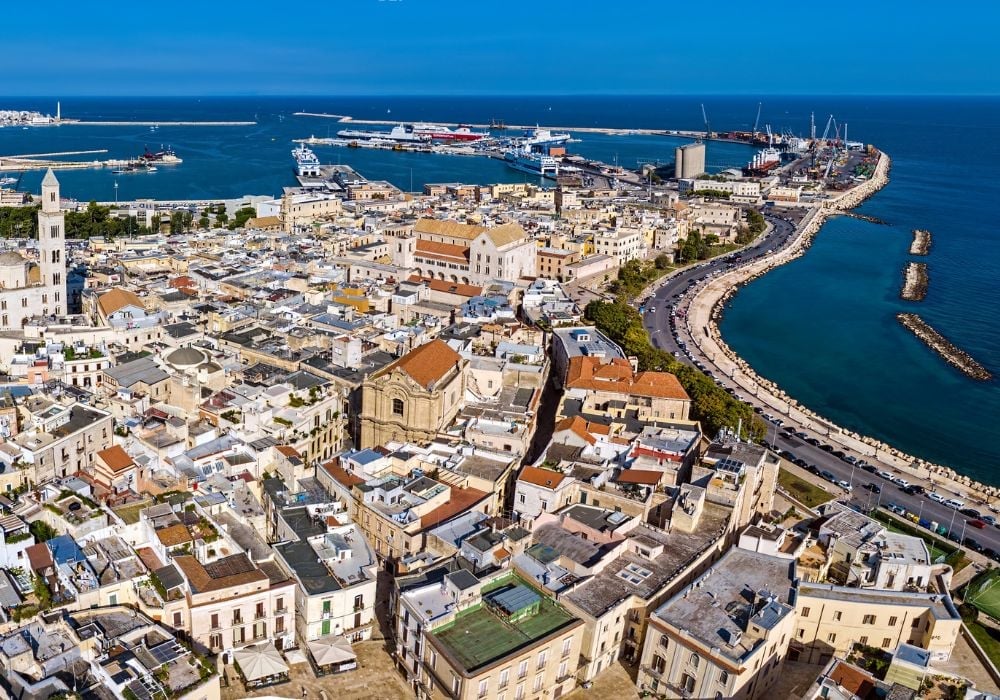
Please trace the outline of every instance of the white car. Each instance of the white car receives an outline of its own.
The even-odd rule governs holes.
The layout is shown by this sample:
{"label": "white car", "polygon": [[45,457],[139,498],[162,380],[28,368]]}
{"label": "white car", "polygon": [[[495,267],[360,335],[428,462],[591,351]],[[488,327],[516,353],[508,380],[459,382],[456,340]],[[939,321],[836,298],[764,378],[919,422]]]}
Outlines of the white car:
{"label": "white car", "polygon": [[848,492],[852,492],[852,486],[848,481],[844,480],[840,480],[835,483]]}
{"label": "white car", "polygon": [[892,482],[896,484],[901,488],[906,488],[910,485],[909,482],[901,477],[896,477],[892,479]]}
{"label": "white car", "polygon": [[894,477],[892,474],[886,471],[879,471],[878,476],[888,480],[893,481]]}
{"label": "white car", "polygon": [[935,502],[942,503],[946,500],[945,497],[935,492],[930,492],[932,493],[927,494],[927,497]]}

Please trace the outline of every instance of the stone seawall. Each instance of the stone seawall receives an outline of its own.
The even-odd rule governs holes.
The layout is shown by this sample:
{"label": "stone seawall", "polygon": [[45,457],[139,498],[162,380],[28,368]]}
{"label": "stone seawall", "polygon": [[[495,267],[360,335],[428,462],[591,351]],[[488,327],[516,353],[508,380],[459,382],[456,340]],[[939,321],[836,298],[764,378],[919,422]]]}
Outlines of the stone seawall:
{"label": "stone seawall", "polygon": [[927,265],[923,263],[910,262],[904,269],[903,274],[904,280],[900,295],[902,299],[909,301],[920,301],[925,298],[929,284],[929,279],[927,269]]}
{"label": "stone seawall", "polygon": [[829,439],[918,479],[925,479],[966,498],[984,503],[1000,498],[1000,487],[988,486],[956,472],[949,467],[921,460],[874,438],[839,428],[798,403],[773,382],[760,377],[722,340],[717,324],[727,302],[742,285],[803,254],[827,216],[836,210],[856,205],[888,184],[891,161],[883,152],[872,178],[836,200],[831,200],[821,209],[816,209],[804,219],[799,234],[790,246],[773,256],[732,271],[713,280],[701,290],[692,302],[692,310],[697,305],[705,308],[706,314],[693,319],[688,315],[689,328],[706,328],[707,334],[697,333],[692,334],[702,352],[727,375],[731,371],[752,380],[757,397],[773,407],[775,411],[807,424],[811,423],[820,434],[826,434]]}
{"label": "stone seawall", "polygon": [[900,313],[896,315],[900,323],[949,363],[971,378],[981,381],[987,381],[992,379],[992,374],[976,361],[966,352],[957,347],[945,338],[916,314],[906,313]]}
{"label": "stone seawall", "polygon": [[932,237],[929,231],[920,229],[913,230],[914,237],[910,247],[910,254],[924,256],[928,254],[930,249]]}

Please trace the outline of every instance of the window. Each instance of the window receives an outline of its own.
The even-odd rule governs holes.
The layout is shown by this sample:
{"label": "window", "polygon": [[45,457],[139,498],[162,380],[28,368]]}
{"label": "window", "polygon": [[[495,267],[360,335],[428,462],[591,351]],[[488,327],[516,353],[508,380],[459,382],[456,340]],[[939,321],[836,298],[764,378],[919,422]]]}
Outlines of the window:
{"label": "window", "polygon": [[896,626],[896,625],[898,621],[898,617],[896,616],[891,616],[889,619],[889,626],[892,627]]}
{"label": "window", "polygon": [[478,697],[485,697],[488,692],[488,679],[484,679],[479,682],[478,693]]}
{"label": "window", "polygon": [[538,674],[535,678],[533,684],[533,692],[540,692],[543,684],[544,678],[544,674]]}
{"label": "window", "polygon": [[569,655],[571,648],[572,638],[568,638],[563,640],[562,651],[562,656],[566,656]]}
{"label": "window", "polygon": [[518,678],[523,680],[527,673],[528,661],[523,659],[519,665],[518,672]]}
{"label": "window", "polygon": [[507,686],[509,679],[509,668],[501,670],[499,676],[498,688],[504,688]]}
{"label": "window", "polygon": [[842,617],[842,612],[840,611],[835,611],[833,615],[833,621],[837,622],[841,621]]}
{"label": "window", "polygon": [[452,693],[456,695],[459,693],[460,681],[458,677],[453,674],[452,679]]}
{"label": "window", "polygon": [[559,664],[558,670],[557,679],[561,679],[566,677],[567,673],[567,662],[564,661]]}
{"label": "window", "polygon": [[404,402],[400,399],[392,399],[392,410],[393,414],[401,416],[404,415]]}
{"label": "window", "polygon": [[887,637],[882,640],[882,648],[888,648],[891,644],[891,638]]}
{"label": "window", "polygon": [[836,641],[836,633],[829,633],[827,637],[827,641],[833,643]]}
{"label": "window", "polygon": [[868,636],[865,635],[860,637],[859,642],[862,645],[868,646]]}
{"label": "window", "polygon": [[275,634],[281,634],[285,631],[284,628],[284,617],[277,617],[275,623]]}
{"label": "window", "polygon": [[920,625],[920,619],[915,617],[912,621],[911,627],[914,628],[918,628]]}
{"label": "window", "polygon": [[810,612],[810,608],[809,607],[805,607],[802,611],[802,617],[808,617]]}
{"label": "window", "polygon": [[215,613],[211,615],[211,629],[219,629],[220,625],[219,624],[219,614]]}
{"label": "window", "polygon": [[681,678],[681,687],[683,691],[690,694],[694,692],[695,683],[696,681],[695,677],[687,673],[684,673]]}
{"label": "window", "polygon": [[867,614],[863,616],[863,624],[870,625],[874,625],[876,620],[875,615]]}
{"label": "window", "polygon": [[279,597],[276,601],[276,613],[280,613],[285,610],[283,597]]}
{"label": "window", "polygon": [[182,624],[182,612],[174,612],[173,617],[173,626],[178,629]]}
{"label": "window", "polygon": [[726,670],[721,670],[718,680],[720,684],[727,684],[729,681],[729,674]]}
{"label": "window", "polygon": [[689,658],[689,664],[694,668],[698,668],[700,662],[700,658],[697,653],[692,653]]}
{"label": "window", "polygon": [[50,225],[50,238],[58,238],[60,234],[60,230],[58,225]]}
{"label": "window", "polygon": [[519,503],[523,504],[527,501],[526,500],[525,494],[522,493],[518,495],[519,497]]}
{"label": "window", "polygon": [[658,655],[654,655],[652,664],[652,668],[655,672],[659,673],[663,673],[665,669],[665,659]]}
{"label": "window", "polygon": [[543,669],[547,661],[547,649],[539,652],[537,660],[537,665],[539,669]]}
{"label": "window", "polygon": [[519,684],[516,689],[515,694],[515,700],[522,700],[524,696],[524,684]]}
{"label": "window", "polygon": [[659,643],[661,647],[667,648],[668,646],[669,641],[667,636],[665,635],[664,635],[660,637]]}

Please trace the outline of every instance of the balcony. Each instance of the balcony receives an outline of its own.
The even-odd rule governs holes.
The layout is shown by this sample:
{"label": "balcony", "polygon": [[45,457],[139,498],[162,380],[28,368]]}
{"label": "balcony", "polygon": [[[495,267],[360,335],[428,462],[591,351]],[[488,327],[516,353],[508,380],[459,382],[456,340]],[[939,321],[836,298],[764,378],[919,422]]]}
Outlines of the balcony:
{"label": "balcony", "polygon": [[362,603],[355,603],[353,607],[353,611],[355,612],[359,612],[364,610],[366,606]]}
{"label": "balcony", "polygon": [[288,613],[289,609],[282,607],[280,608],[276,608],[274,611],[274,615],[283,615]]}

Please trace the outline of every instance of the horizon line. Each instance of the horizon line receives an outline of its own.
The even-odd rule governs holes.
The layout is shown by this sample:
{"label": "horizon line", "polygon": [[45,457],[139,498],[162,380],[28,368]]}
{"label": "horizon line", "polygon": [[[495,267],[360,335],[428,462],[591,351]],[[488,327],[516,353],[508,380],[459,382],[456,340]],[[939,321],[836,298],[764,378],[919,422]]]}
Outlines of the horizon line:
{"label": "horizon line", "polygon": [[129,98],[133,99],[174,98],[218,99],[255,97],[268,98],[325,98],[340,99],[363,98],[454,98],[458,97],[481,98],[509,97],[514,98],[616,97],[747,97],[776,98],[814,98],[843,97],[894,98],[917,97],[929,98],[966,97],[995,98],[1000,97],[1000,93],[946,93],[942,92],[914,93],[878,93],[874,92],[816,93],[701,92],[679,92],[665,93],[643,92],[555,92],[551,93],[535,92],[516,93],[512,92],[454,92],[411,92],[359,93],[280,93],[258,92],[209,93],[113,94],[80,93],[0,95],[0,99],[28,98],[33,99],[62,99],[71,98],[114,99]]}

